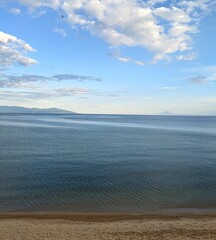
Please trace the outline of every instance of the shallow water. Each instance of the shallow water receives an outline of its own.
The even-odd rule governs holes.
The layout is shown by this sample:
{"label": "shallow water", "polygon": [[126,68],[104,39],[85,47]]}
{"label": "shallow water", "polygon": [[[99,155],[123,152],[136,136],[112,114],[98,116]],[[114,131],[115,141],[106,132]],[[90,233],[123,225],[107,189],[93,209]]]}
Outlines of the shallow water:
{"label": "shallow water", "polygon": [[142,212],[169,209],[207,209],[216,208],[216,117],[162,116],[95,115],[32,115],[0,114],[0,212],[15,211],[38,211],[109,212]]}

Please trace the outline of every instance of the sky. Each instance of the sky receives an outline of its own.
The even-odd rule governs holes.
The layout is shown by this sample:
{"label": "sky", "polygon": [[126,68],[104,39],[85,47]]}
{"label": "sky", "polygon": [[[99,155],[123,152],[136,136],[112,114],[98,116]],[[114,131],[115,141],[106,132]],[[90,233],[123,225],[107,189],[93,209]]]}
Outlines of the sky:
{"label": "sky", "polygon": [[169,111],[175,114],[216,115],[216,0],[85,0],[0,0],[0,106],[16,106],[46,108],[55,107],[82,113],[129,114],[157,114],[165,111]]}

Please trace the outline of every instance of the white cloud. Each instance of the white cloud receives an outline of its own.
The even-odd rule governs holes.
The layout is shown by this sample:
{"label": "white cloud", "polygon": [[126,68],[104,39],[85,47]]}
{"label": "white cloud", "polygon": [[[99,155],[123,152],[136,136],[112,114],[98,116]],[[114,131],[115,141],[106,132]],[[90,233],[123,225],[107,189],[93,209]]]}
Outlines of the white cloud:
{"label": "white cloud", "polygon": [[31,65],[37,63],[37,61],[31,58],[26,56],[28,52],[34,52],[35,50],[28,44],[14,36],[0,31],[0,67],[9,67],[13,65],[19,65],[26,66]]}
{"label": "white cloud", "polygon": [[187,12],[191,12],[190,13],[197,9],[199,9],[203,11],[209,11],[211,6],[215,6],[215,1],[209,0],[194,0],[192,1],[184,0],[179,2],[179,5],[185,8]]}
{"label": "white cloud", "polygon": [[145,63],[141,61],[134,60],[134,63],[141,66],[145,65]]}
{"label": "white cloud", "polygon": [[145,65],[145,63],[141,61],[135,60],[131,58],[118,56],[115,56],[116,59],[120,61],[125,63],[130,62],[134,63],[141,66]]}
{"label": "white cloud", "polygon": [[120,54],[118,50],[116,50],[111,52],[108,54],[108,55],[113,57],[117,59],[119,61],[125,63],[131,62],[140,66],[142,66],[146,64],[142,61],[127,57],[124,57],[120,56]]}
{"label": "white cloud", "polygon": [[17,8],[13,8],[9,10],[11,11],[10,12],[17,15],[21,14],[21,10]]}
{"label": "white cloud", "polygon": [[65,29],[59,28],[54,28],[53,31],[59,34],[64,38],[67,36],[67,33]]}
{"label": "white cloud", "polygon": [[[112,46],[127,46],[131,47],[138,46],[144,47],[155,54],[154,62],[163,59],[170,59],[170,56],[175,53],[187,51],[191,49],[192,42],[191,35],[197,32],[197,21],[200,10],[204,10],[204,4],[207,8],[209,1],[204,1],[201,6],[199,1],[194,1],[198,3],[195,4],[192,13],[187,12],[186,8],[187,4],[179,4],[182,2],[177,0],[175,6],[171,5],[166,7],[148,7],[149,4],[153,5],[158,3],[162,3],[165,1],[151,1],[145,5],[139,4],[139,1],[133,0],[128,1],[124,0],[88,0],[90,1],[81,0],[79,1],[64,1],[63,9],[68,17],[68,21],[73,27],[78,26],[91,32],[92,34],[102,38]],[[163,24],[165,20],[168,24]],[[194,17],[195,12],[196,10],[196,17]]]}
{"label": "white cloud", "polygon": [[170,8],[164,7],[160,7],[158,8],[157,8],[153,11],[154,15],[158,16],[168,21],[181,23],[190,22],[191,20],[190,16],[184,11],[178,8],[174,7]]}
{"label": "white cloud", "polygon": [[[69,23],[72,28],[80,28],[90,32],[91,34],[101,38],[110,45],[116,47],[124,46],[133,47],[139,46],[144,48],[153,53],[153,62],[165,59],[169,60],[177,56],[184,56],[184,51],[191,51],[193,40],[193,35],[198,32],[198,25],[202,15],[210,10],[216,2],[211,0],[200,0],[186,1],[178,0],[174,1],[158,0],[150,0],[146,1],[134,0],[61,0],[16,0],[20,3],[30,8],[45,7],[50,7],[64,13],[65,21]],[[178,57],[178,60],[182,60],[186,57]]]}
{"label": "white cloud", "polygon": [[124,62],[128,62],[132,60],[130,58],[122,57],[116,57],[119,61]]}
{"label": "white cloud", "polygon": [[175,90],[180,89],[178,87],[168,86],[164,86],[166,87],[161,87],[162,90]]}
{"label": "white cloud", "polygon": [[197,58],[197,53],[191,53],[184,55],[180,55],[176,56],[177,61],[178,60],[182,60],[191,61]]}

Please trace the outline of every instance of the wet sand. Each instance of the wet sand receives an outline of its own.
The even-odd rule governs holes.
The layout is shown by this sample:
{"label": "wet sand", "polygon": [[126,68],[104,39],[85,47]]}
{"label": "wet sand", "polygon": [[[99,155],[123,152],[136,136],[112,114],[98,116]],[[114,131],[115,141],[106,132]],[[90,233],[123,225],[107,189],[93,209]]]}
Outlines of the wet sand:
{"label": "wet sand", "polygon": [[124,240],[139,240],[143,239],[156,240],[163,239],[169,240],[173,239],[177,240],[204,239],[216,239],[216,215],[204,214],[200,215],[196,214],[181,214],[177,215],[151,214],[91,214],[41,213],[14,213],[10,214],[0,214],[0,240],[37,240],[41,239],[50,240],[55,240],[59,239],[64,240]]}

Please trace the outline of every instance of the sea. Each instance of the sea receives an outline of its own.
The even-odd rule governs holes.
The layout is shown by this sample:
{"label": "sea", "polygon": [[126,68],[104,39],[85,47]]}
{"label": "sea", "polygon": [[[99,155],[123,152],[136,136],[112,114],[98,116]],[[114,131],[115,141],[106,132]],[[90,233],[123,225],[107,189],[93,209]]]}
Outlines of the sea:
{"label": "sea", "polygon": [[215,211],[216,207],[216,117],[198,116],[164,116],[122,115],[49,114],[0,114],[0,212],[128,212],[141,213],[163,211],[203,211],[207,210]]}

